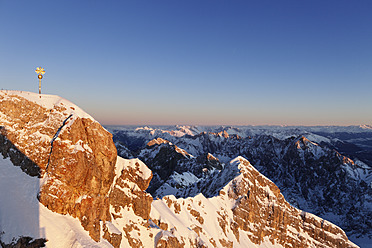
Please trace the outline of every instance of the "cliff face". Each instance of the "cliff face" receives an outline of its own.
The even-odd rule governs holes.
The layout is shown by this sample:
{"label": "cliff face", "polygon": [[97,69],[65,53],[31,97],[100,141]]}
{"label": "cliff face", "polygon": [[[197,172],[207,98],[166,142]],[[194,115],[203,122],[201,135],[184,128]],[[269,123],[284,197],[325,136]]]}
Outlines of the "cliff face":
{"label": "cliff face", "polygon": [[41,189],[39,197],[40,202],[56,213],[69,214],[79,219],[85,229],[89,231],[93,239],[97,241],[100,239],[100,225],[99,221],[107,221],[112,220],[108,214],[109,206],[109,200],[108,196],[110,188],[114,178],[114,168],[116,161],[116,150],[110,136],[98,123],[89,119],[77,118],[72,124],[59,134],[58,138],[53,143],[53,147],[48,166],[47,171],[46,181]]}
{"label": "cliff face", "polygon": [[54,212],[70,215],[79,219],[85,229],[89,231],[92,238],[97,241],[100,239],[100,221],[107,221],[111,220],[109,213],[109,191],[114,179],[114,170],[117,157],[111,134],[92,118],[70,102],[56,96],[40,95],[24,92],[0,91],[0,108],[1,144],[3,157],[11,157],[13,164],[21,166],[24,172],[32,176],[42,177],[43,181],[38,198],[40,202]]}

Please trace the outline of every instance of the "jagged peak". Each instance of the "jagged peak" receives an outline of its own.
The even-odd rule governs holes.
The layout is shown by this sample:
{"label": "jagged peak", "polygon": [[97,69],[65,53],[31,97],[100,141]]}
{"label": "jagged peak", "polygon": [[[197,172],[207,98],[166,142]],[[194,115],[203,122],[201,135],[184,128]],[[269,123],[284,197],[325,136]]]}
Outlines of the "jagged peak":
{"label": "jagged peak", "polygon": [[181,148],[171,143],[171,142],[161,138],[157,138],[152,140],[147,143],[146,148],[151,149],[156,146],[162,147],[164,146],[172,148],[176,152],[188,158],[193,157],[193,156],[188,153],[188,152]]}
{"label": "jagged peak", "polygon": [[234,164],[236,165],[242,163],[246,163],[250,164],[248,160],[245,158],[241,156],[237,156],[237,157],[231,160],[230,163],[230,164]]}
{"label": "jagged peak", "polygon": [[206,153],[208,154],[206,156],[208,160],[218,160],[218,158],[217,158],[210,153]]}
{"label": "jagged peak", "polygon": [[213,135],[218,137],[229,138],[229,134],[225,131],[227,130],[222,130],[224,131],[216,132],[209,132],[210,135]]}
{"label": "jagged peak", "polygon": [[[231,165],[240,166],[241,172],[222,189],[219,195],[211,198],[206,198],[203,194],[199,194],[194,197],[180,198],[173,196],[166,196],[152,203],[151,218],[162,230],[170,232],[187,247],[194,247],[191,241],[199,236],[205,247],[255,247],[259,245],[267,247],[273,247],[279,244],[283,246],[290,244],[296,247],[314,247],[320,244],[329,247],[357,247],[348,240],[344,232],[333,224],[313,215],[292,207],[284,198],[279,189],[274,183],[261,174],[243,157],[239,156],[230,161]],[[321,231],[323,235],[312,235]],[[272,229],[276,226],[281,228]]]}
{"label": "jagged peak", "polygon": [[172,144],[171,142],[166,140],[159,137],[159,138],[154,139],[148,142],[146,146],[149,147],[151,147],[155,145],[166,144]]}
{"label": "jagged peak", "polygon": [[315,146],[319,146],[318,144],[310,140],[306,137],[303,135],[300,136],[300,137],[296,139],[295,144],[298,149],[305,149],[310,145]]}

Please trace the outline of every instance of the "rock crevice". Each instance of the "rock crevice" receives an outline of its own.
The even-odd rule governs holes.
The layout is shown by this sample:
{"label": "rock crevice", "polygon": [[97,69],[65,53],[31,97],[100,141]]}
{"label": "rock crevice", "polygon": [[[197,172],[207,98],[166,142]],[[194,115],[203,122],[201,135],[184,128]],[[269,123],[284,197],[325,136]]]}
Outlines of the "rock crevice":
{"label": "rock crevice", "polygon": [[50,163],[50,158],[52,154],[53,150],[53,145],[54,141],[58,138],[58,136],[60,133],[62,129],[66,124],[66,123],[68,120],[69,119],[74,115],[72,114],[70,114],[63,122],[61,126],[58,129],[56,133],[52,139],[50,143],[51,146],[49,156],[47,165],[45,170],[47,171],[48,168]]}

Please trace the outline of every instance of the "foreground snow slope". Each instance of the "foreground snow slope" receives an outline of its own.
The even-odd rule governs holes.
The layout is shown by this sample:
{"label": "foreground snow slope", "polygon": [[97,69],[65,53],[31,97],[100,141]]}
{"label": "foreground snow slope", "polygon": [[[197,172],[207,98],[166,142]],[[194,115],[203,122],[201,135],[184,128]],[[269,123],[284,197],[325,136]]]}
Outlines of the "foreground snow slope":
{"label": "foreground snow slope", "polygon": [[41,238],[45,238],[49,241],[46,243],[47,247],[112,247],[107,241],[103,240],[97,243],[92,240],[88,232],[83,229],[79,220],[68,215],[62,215],[51,211],[41,204],[36,197],[39,192],[41,179],[35,177],[31,177],[26,174],[18,167],[14,166],[10,160],[0,158],[0,165],[0,239],[3,243],[8,244],[22,236],[27,236],[36,239]]}

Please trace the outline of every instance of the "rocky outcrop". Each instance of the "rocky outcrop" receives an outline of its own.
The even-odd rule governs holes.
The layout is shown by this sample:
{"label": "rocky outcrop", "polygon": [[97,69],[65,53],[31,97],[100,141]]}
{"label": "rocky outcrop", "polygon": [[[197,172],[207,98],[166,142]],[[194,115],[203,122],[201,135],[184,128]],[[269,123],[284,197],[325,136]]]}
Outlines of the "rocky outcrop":
{"label": "rocky outcrop", "polygon": [[0,239],[0,246],[3,248],[36,248],[45,247],[45,242],[46,244],[47,240],[43,238],[39,239],[34,239],[30,237],[20,237],[16,240],[9,244],[7,244],[3,243]]}
{"label": "rocky outcrop", "polygon": [[156,138],[158,139],[154,139],[148,142],[146,146],[148,148],[149,148],[155,145],[165,144],[169,144],[170,142],[161,138]]}
{"label": "rocky outcrop", "polygon": [[[34,163],[38,166],[37,173],[33,166],[28,166],[29,175],[34,176],[41,176],[44,174],[48,159],[50,150],[50,142],[60,125],[67,116],[60,112],[59,110],[61,106],[57,106],[53,109],[48,109],[24,98],[13,92],[0,91],[0,111],[1,115],[0,124],[2,127],[2,135],[13,145]],[[17,165],[21,165],[20,163],[16,163]],[[24,169],[23,169],[26,173],[28,172]]]}
{"label": "rocky outcrop", "polygon": [[[109,199],[110,204],[113,209],[112,213],[113,217],[118,218],[118,214],[122,208],[130,207],[133,210],[134,214],[146,220],[149,219],[150,212],[152,199],[151,195],[145,192],[148,187],[152,177],[152,173],[141,161],[137,159],[133,159],[128,165],[122,165],[122,167],[116,169],[120,172],[116,176],[113,188],[110,192]],[[119,216],[123,218],[125,216]]]}
{"label": "rocky outcrop", "polygon": [[[152,178],[152,172],[139,159],[125,160],[117,156],[116,149],[112,139],[112,135],[90,116],[73,104],[57,96],[41,95],[26,92],[0,91],[0,151],[4,157],[9,157],[13,164],[20,167],[27,175],[39,177],[41,184],[40,191],[38,195],[39,202],[53,212],[74,217],[80,220],[81,224],[95,242],[101,241],[101,237],[115,247],[145,247],[149,244],[154,244],[154,240],[159,230],[155,228],[149,229],[149,218],[152,200],[151,195],[145,192]],[[147,234],[147,238],[138,238],[138,232]]]}
{"label": "rocky outcrop", "polygon": [[206,169],[212,169],[214,168],[220,170],[223,168],[222,165],[218,159],[211,154],[209,153],[204,153],[196,158],[197,163],[204,164]]}
{"label": "rocky outcrop", "polygon": [[84,227],[97,242],[100,238],[100,221],[107,221],[111,220],[109,212],[109,201],[108,194],[114,179],[114,171],[117,155],[111,134],[92,118],[70,102],[57,96],[41,95],[26,92],[0,91],[0,101],[1,151],[4,156],[10,156],[14,164],[19,166],[30,175],[44,178],[38,198],[40,202],[52,211],[63,214],[68,214],[79,219]]}
{"label": "rocky outcrop", "polygon": [[84,228],[89,231],[93,239],[97,241],[100,239],[100,221],[110,221],[111,219],[108,214],[109,206],[109,201],[107,197],[114,178],[114,168],[116,161],[116,150],[110,136],[98,123],[88,119],[78,118],[67,128],[61,132],[58,139],[53,142],[53,151],[50,157],[50,162],[47,173],[47,179],[42,188],[39,197],[40,202],[53,211],[64,214],[69,214],[80,219]]}
{"label": "rocky outcrop", "polygon": [[[110,214],[112,220],[104,225],[112,228],[104,228],[105,235],[104,238],[108,240],[115,247],[119,247],[121,245],[125,247],[145,247],[145,242],[154,242],[153,239],[154,235],[149,236],[149,224],[148,222],[151,209],[152,198],[151,195],[145,192],[152,178],[152,173],[143,162],[137,159],[126,160],[119,157],[115,170],[115,177],[109,194]],[[141,238],[138,237],[138,233],[142,234]],[[142,238],[147,235],[148,240]]]}

